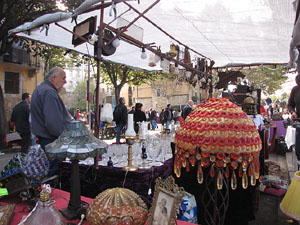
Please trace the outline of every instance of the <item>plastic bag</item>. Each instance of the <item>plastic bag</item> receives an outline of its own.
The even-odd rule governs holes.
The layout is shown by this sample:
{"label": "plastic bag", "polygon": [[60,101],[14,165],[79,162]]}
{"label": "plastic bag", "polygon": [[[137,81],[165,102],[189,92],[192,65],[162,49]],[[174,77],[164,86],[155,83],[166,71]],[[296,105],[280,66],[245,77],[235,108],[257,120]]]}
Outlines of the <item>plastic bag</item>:
{"label": "plastic bag", "polygon": [[112,105],[110,103],[106,103],[101,110],[101,112],[100,121],[104,122],[111,123],[112,119],[113,121],[113,116]]}
{"label": "plastic bag", "polygon": [[191,193],[186,192],[186,194],[184,197],[180,207],[178,217],[177,219],[179,220],[197,224],[197,206],[196,201],[194,195],[190,194]]}

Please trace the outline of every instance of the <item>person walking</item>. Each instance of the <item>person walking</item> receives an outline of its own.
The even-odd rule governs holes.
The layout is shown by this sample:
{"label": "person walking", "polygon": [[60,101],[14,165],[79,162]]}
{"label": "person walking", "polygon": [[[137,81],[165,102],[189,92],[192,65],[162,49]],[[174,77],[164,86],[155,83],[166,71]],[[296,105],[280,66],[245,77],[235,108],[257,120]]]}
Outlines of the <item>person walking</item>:
{"label": "person walking", "polygon": [[27,93],[23,93],[22,96],[22,101],[16,105],[13,109],[11,117],[11,121],[15,124],[16,130],[20,135],[22,139],[21,140],[21,152],[23,153],[27,153],[30,145],[31,139],[31,128],[29,120],[30,112],[30,108],[31,96]]}
{"label": "person walking", "polygon": [[154,109],[150,109],[150,120],[152,128],[152,130],[155,130],[157,127],[157,122],[156,124],[157,117],[157,113]]}
{"label": "person walking", "polygon": [[160,114],[159,113],[159,118],[160,122],[162,125],[163,127],[164,125],[164,110],[163,108]]}
{"label": "person walking", "polygon": [[[58,94],[66,83],[66,74],[63,69],[58,67],[53,67],[46,76],[44,82],[37,86],[32,95],[31,106],[31,120],[32,130],[34,134],[38,137],[38,142],[44,150],[46,145],[56,140],[62,133],[67,122],[71,121],[71,117],[66,108],[64,103]],[[58,173],[59,166],[57,160],[52,160],[54,161],[50,161],[50,169],[48,175],[50,177]]]}
{"label": "person walking", "polygon": [[136,103],[135,107],[134,118],[134,129],[137,134],[139,130],[139,127],[138,122],[146,121],[146,115],[142,110],[142,108],[143,104],[141,103]]}
{"label": "person walking", "polygon": [[192,111],[194,102],[191,100],[189,100],[187,105],[183,108],[182,115],[183,119],[185,120],[187,116],[188,116],[191,111]]}
{"label": "person walking", "polygon": [[[292,88],[289,99],[288,100],[288,111],[292,114],[291,118],[294,119],[299,119],[300,117],[300,75],[298,74],[295,78],[296,83],[297,85]],[[295,150],[298,161],[298,164],[300,164],[300,128],[297,127],[296,130],[296,137]]]}
{"label": "person walking", "polygon": [[167,107],[164,112],[164,123],[166,123],[166,129],[169,130],[170,128],[170,124],[173,117],[173,115],[171,109],[171,104],[168,104]]}
{"label": "person walking", "polygon": [[128,116],[127,112],[127,108],[125,104],[125,98],[121,97],[120,99],[119,97],[119,103],[115,108],[113,114],[113,121],[117,122],[116,123],[116,142],[119,143],[120,143],[122,129],[126,126],[127,122],[127,116]]}

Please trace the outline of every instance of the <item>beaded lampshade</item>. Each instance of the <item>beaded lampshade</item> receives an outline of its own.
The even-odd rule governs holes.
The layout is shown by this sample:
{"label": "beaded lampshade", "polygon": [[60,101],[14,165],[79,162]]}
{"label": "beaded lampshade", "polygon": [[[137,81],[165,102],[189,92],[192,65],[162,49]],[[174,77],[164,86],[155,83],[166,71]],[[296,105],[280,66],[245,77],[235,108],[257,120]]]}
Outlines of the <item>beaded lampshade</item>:
{"label": "beaded lampshade", "polygon": [[198,183],[203,184],[203,167],[210,167],[210,176],[215,178],[215,169],[218,168],[217,183],[218,189],[222,189],[223,181],[223,174],[220,169],[223,168],[225,171],[224,176],[229,179],[230,173],[230,168],[233,169],[231,177],[231,187],[234,191],[237,187],[237,180],[235,170],[238,170],[238,174],[242,179],[242,185],[245,190],[248,186],[248,176],[250,176],[250,183],[254,186],[259,176],[259,153],[261,149],[261,142],[258,131],[252,120],[248,118],[246,113],[236,105],[230,102],[228,99],[223,98],[221,99],[210,99],[204,104],[198,105],[189,115],[176,133],[175,140],[176,147],[175,151],[174,170],[177,177],[181,177],[181,168],[185,167],[188,172],[191,166],[195,166],[198,162],[198,168],[197,175]]}
{"label": "beaded lampshade", "polygon": [[86,217],[89,224],[94,225],[124,224],[133,225],[140,225],[145,224],[147,217],[148,212],[146,204],[143,201],[136,193],[128,189],[124,188],[113,188],[105,191],[99,194],[93,201],[90,205],[87,211]]}

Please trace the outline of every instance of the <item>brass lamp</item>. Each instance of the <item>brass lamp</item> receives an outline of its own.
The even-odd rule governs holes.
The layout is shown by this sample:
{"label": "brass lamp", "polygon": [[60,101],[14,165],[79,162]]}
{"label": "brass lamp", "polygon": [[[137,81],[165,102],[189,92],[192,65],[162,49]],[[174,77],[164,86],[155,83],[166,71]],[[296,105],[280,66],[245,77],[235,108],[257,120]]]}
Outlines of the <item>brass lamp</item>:
{"label": "brass lamp", "polygon": [[136,133],[134,130],[133,118],[133,114],[128,114],[128,118],[127,129],[125,133],[125,136],[126,142],[128,145],[128,165],[124,167],[123,166],[123,170],[128,171],[134,171],[138,170],[138,167],[133,165],[132,162],[133,155],[132,146],[135,142],[137,138]]}

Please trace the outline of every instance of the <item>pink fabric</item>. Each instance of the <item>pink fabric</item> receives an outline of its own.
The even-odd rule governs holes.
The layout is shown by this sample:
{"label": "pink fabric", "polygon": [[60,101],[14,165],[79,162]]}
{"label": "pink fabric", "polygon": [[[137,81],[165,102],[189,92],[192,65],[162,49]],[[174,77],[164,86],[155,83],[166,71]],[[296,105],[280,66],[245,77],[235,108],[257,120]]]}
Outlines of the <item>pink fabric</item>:
{"label": "pink fabric", "polygon": [[273,188],[269,187],[271,188],[266,188],[264,189],[264,193],[279,197],[283,196],[286,192],[287,190],[282,188],[278,189]]}
{"label": "pink fabric", "polygon": [[[12,216],[10,225],[17,225],[21,222],[22,218],[28,215],[29,211],[27,206],[27,202],[17,202],[15,201],[19,201],[19,197],[18,199],[0,200],[0,203],[3,204],[13,203],[17,204],[15,208],[13,218]],[[68,204],[70,196],[70,193],[57,189],[52,189],[52,196],[55,201],[54,205],[57,210],[64,208],[66,208]],[[81,197],[81,200],[86,202],[90,204],[93,200],[93,199],[85,197]],[[177,225],[191,225],[191,223],[189,223],[182,221],[177,221]],[[77,224],[79,223],[79,220],[75,220],[71,221],[65,220],[67,222],[71,222]],[[90,224],[86,221],[83,222],[84,225]]]}

